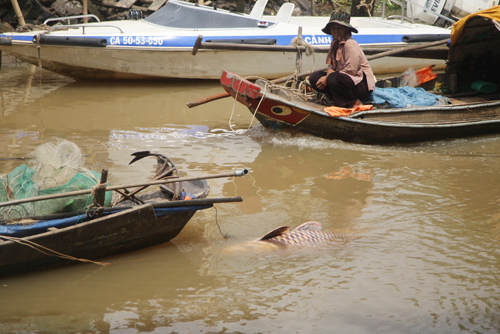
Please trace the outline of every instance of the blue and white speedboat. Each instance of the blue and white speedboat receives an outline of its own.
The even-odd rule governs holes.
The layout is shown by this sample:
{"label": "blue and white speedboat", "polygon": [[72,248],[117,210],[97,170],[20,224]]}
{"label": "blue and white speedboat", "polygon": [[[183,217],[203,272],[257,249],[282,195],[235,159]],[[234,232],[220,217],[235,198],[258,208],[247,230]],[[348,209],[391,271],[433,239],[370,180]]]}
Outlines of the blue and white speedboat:
{"label": "blue and white speedboat", "polygon": [[[219,79],[223,70],[236,72],[243,76],[256,76],[270,79],[291,75],[297,68],[298,59],[301,72],[324,66],[326,53],[332,38],[320,30],[328,21],[328,17],[292,17],[293,3],[285,3],[276,16],[262,16],[268,0],[259,0],[249,14],[242,14],[175,0],[170,0],[166,5],[145,19],[138,19],[53,26],[47,31],[18,32],[0,34],[0,49],[24,61],[37,65],[54,72],[78,79],[142,79],[165,78],[200,79]],[[438,40],[449,37],[450,31],[444,28],[379,18],[353,17],[350,22],[360,31],[354,37],[365,50],[369,48],[397,48],[409,45],[404,40],[415,38],[422,41]],[[402,72],[411,67],[417,69],[434,63],[444,67],[444,60],[387,57],[374,60],[371,64],[375,74]],[[203,36],[203,44],[213,44],[229,43],[227,48],[211,49],[201,49],[193,56],[192,51],[199,35]],[[314,48],[314,52],[298,52],[291,44],[301,30],[302,40]],[[235,44],[255,46],[251,51],[230,48]],[[269,50],[272,45],[282,47],[289,46],[286,50]]]}

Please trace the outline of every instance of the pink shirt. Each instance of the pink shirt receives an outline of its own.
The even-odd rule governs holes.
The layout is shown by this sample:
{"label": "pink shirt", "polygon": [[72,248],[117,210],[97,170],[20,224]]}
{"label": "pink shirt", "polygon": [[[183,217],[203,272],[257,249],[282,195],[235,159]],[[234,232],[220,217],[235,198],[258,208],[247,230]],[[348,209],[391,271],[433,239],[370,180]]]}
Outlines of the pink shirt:
{"label": "pink shirt", "polygon": [[[373,91],[375,88],[376,79],[369,65],[365,55],[358,43],[348,34],[340,41],[338,48],[336,44],[339,42],[333,38],[331,46],[326,59],[326,63],[336,71],[349,75],[353,81],[355,85],[359,84],[363,78],[363,73],[366,74],[368,90]],[[337,50],[334,58],[333,55],[336,48]]]}

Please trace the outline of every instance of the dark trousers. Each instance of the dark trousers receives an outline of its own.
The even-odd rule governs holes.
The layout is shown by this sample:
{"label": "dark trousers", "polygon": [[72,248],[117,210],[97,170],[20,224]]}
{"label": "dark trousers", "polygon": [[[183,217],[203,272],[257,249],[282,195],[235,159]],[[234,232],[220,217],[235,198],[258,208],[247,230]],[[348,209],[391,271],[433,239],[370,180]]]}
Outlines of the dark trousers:
{"label": "dark trousers", "polygon": [[371,93],[368,89],[366,75],[363,75],[363,79],[359,84],[355,85],[351,78],[346,74],[338,72],[334,72],[329,75],[327,79],[327,87],[320,89],[316,86],[318,80],[322,77],[326,75],[326,71],[314,71],[309,77],[309,81],[312,87],[316,90],[329,95],[335,106],[342,107],[351,107],[357,99],[358,100],[363,101],[369,97]]}

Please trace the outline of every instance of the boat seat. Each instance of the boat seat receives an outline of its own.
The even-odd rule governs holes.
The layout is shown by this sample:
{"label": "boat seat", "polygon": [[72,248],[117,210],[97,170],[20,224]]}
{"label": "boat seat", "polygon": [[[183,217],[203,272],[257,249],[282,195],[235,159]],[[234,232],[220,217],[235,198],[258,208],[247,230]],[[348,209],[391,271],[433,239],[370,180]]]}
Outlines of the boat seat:
{"label": "boat seat", "polygon": [[269,0],[258,0],[255,4],[250,13],[249,16],[255,19],[261,19],[268,1]]}
{"label": "boat seat", "polygon": [[276,21],[282,22],[284,23],[288,23],[292,15],[295,5],[292,3],[284,3],[280,8],[277,14],[276,15]]}

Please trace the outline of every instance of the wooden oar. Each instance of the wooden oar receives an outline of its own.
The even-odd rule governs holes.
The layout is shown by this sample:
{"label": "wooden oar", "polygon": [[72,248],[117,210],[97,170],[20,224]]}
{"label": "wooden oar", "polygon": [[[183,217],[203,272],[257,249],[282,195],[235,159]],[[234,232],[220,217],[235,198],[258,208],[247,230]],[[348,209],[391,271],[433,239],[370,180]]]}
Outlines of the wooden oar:
{"label": "wooden oar", "polygon": [[[366,57],[368,61],[388,56],[392,56],[406,52],[424,48],[428,48],[445,44],[450,40],[448,39],[426,43],[421,44],[409,47],[405,47],[387,51],[379,53]],[[192,101],[187,103],[187,106],[190,108],[198,106],[202,104],[216,100],[230,96],[230,94],[226,92],[223,92],[206,97],[198,100]],[[294,77],[294,75],[288,76],[269,81],[275,83],[282,83]],[[314,71],[307,71],[298,74],[297,77],[302,78],[309,75]],[[321,68],[317,70],[325,70],[328,68]]]}
{"label": "wooden oar", "polygon": [[[142,183],[125,185],[111,186],[106,188],[106,191],[128,188],[132,188],[139,187],[147,185],[159,185],[168,183],[183,182],[197,180],[219,178],[226,177],[230,177],[243,176],[249,173],[247,169],[243,169],[232,172],[194,177],[174,178],[155,181],[151,181]],[[82,195],[91,193],[92,189],[83,190],[63,193],[41,196],[22,199],[5,202],[0,203],[0,207],[11,206],[31,202],[53,199],[58,198]]]}

